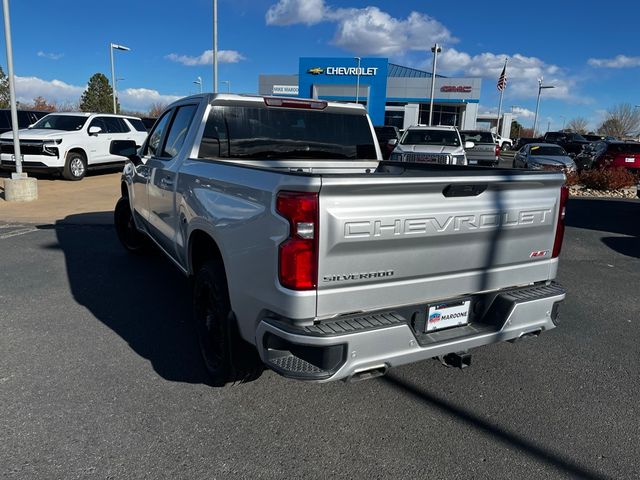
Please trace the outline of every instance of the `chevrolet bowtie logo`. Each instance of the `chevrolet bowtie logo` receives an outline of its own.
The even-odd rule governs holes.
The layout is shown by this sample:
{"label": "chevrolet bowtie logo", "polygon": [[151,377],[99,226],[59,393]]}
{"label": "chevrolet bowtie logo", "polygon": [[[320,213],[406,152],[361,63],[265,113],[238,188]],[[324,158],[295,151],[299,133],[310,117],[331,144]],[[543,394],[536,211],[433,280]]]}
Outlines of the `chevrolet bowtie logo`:
{"label": "chevrolet bowtie logo", "polygon": [[315,67],[307,70],[307,73],[314,75],[319,75],[323,73],[324,73],[324,69],[319,67]]}

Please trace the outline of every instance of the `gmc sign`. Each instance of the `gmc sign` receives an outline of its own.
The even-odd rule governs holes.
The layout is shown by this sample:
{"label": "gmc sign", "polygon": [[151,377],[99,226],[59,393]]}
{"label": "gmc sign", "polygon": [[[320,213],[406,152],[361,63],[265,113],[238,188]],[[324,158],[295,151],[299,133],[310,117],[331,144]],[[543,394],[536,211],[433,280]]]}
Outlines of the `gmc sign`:
{"label": "gmc sign", "polygon": [[471,93],[472,91],[472,87],[470,86],[442,86],[440,89],[441,92],[448,93]]}

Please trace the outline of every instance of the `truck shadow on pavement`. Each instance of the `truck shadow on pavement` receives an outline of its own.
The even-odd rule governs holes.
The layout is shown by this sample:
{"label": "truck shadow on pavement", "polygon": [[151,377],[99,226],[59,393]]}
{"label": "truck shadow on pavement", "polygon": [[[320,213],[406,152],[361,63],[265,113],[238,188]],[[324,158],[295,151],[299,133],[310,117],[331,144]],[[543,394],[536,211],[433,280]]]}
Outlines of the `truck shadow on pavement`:
{"label": "truck shadow on pavement", "polygon": [[516,433],[511,432],[489,421],[466,409],[454,405],[411,383],[394,374],[388,374],[379,380],[384,383],[403,392],[408,396],[421,403],[427,408],[435,408],[466,424],[466,425],[492,437],[503,443],[510,448],[515,448],[530,457],[553,467],[569,478],[579,478],[591,480],[600,480],[608,478],[599,473],[585,467],[572,460],[538,445],[534,442]]}
{"label": "truck shadow on pavement", "polygon": [[601,238],[602,243],[611,249],[625,256],[640,258],[640,223],[638,219],[640,215],[640,201],[633,200],[591,199],[582,198],[578,199],[570,199],[567,206],[566,226],[599,231],[605,233],[615,233],[619,236],[610,236]]}
{"label": "truck shadow on pavement", "polygon": [[[149,360],[157,374],[167,380],[190,383],[210,383],[202,362],[194,330],[191,324],[191,297],[188,282],[169,261],[159,254],[139,256],[128,253],[121,247],[111,222],[112,212],[101,213],[71,215],[55,225],[39,228],[55,228],[58,244],[48,248],[60,248],[64,253],[70,289],[74,299],[89,310],[93,316],[123,338],[136,353]],[[101,225],[96,225],[96,217],[103,220]]]}

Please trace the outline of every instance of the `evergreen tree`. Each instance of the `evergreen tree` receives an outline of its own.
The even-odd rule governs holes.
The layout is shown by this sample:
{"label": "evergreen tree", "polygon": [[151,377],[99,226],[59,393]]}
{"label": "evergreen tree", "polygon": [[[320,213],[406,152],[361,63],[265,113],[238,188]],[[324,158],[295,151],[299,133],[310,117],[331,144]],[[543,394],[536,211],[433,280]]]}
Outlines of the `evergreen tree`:
{"label": "evergreen tree", "polygon": [[[87,88],[82,94],[79,107],[81,111],[87,112],[106,113],[113,113],[113,102],[112,98],[113,92],[112,88],[106,76],[101,73],[96,73],[89,80]],[[117,106],[117,111],[121,110],[118,103]]]}
{"label": "evergreen tree", "polygon": [[0,108],[10,108],[10,96],[9,81],[8,77],[4,72],[0,65]]}

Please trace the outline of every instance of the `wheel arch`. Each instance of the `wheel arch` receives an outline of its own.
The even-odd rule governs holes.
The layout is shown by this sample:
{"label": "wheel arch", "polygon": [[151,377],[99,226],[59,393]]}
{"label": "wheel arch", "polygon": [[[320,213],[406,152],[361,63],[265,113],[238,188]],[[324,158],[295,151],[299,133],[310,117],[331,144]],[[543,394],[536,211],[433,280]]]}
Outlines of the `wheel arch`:
{"label": "wheel arch", "polygon": [[209,260],[213,260],[220,264],[226,276],[227,274],[222,253],[217,243],[209,233],[201,229],[194,229],[189,236],[188,245],[188,271],[190,275],[195,275],[201,266]]}
{"label": "wheel arch", "polygon": [[78,153],[82,155],[87,163],[88,161],[88,157],[86,151],[81,147],[72,147],[67,151],[67,155],[70,153]]}

